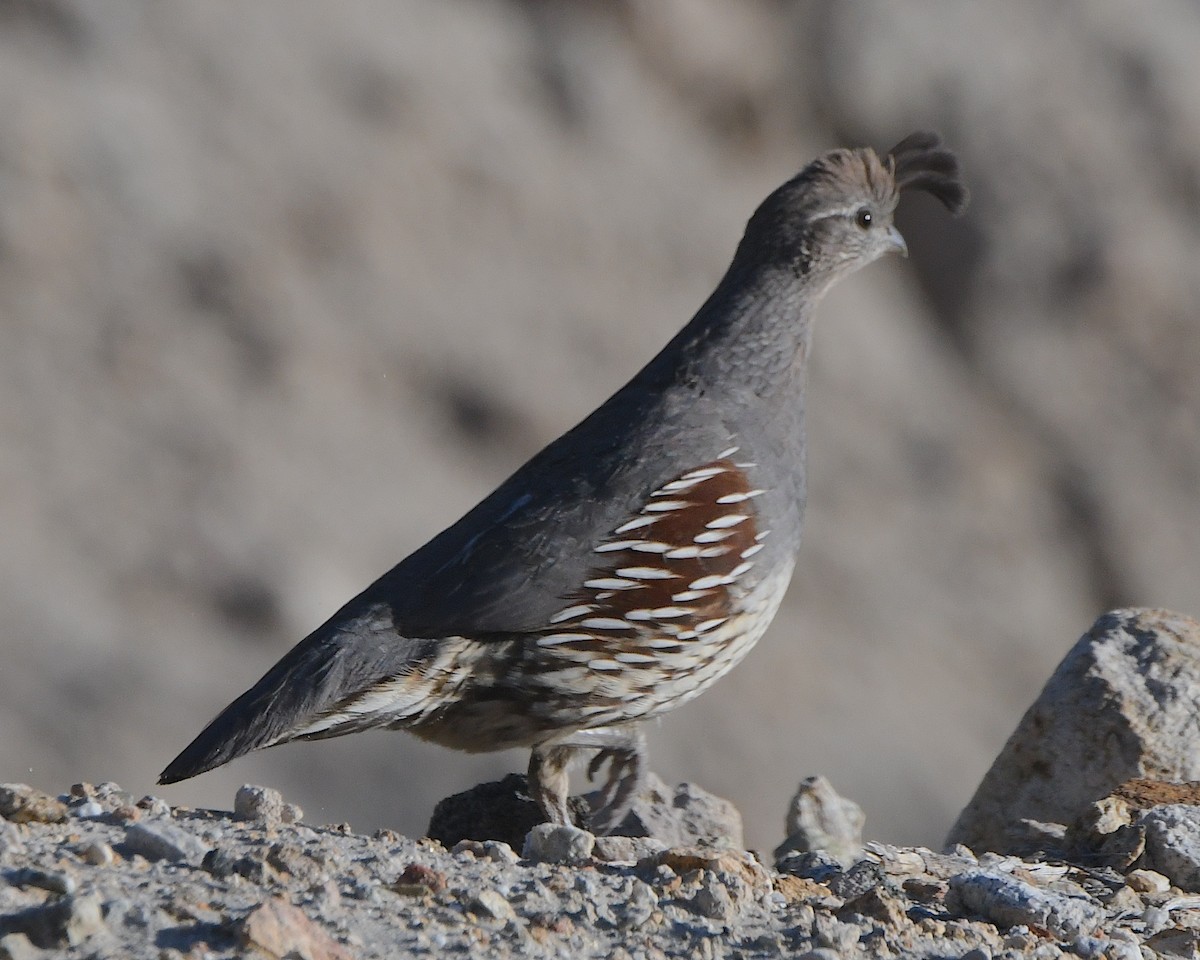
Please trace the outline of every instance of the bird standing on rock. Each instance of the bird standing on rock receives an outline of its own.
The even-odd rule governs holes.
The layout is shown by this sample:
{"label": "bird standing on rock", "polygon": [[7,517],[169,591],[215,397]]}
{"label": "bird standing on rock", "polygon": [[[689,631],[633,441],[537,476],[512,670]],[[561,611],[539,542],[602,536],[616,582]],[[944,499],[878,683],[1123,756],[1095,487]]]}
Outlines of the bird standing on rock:
{"label": "bird standing on rock", "polygon": [[471,752],[530,746],[529,791],[551,823],[568,824],[568,769],[580,751],[596,751],[588,772],[608,771],[588,827],[598,834],[617,829],[641,787],[646,769],[642,723],[693,699],[735,666],[766,631],[788,586],[800,542],[805,496],[805,381],[814,307],[833,283],[886,254],[907,252],[892,216],[903,189],[924,189],[957,214],[968,201],[956,159],[933,133],[918,132],[881,157],[869,148],[835,150],[820,157],[768,196],[749,221],[728,271],[693,319],[635,377],[582,422],[542,450],[472,510],[346,604],[221,713],[160,775],[164,785],[194,776],[256,749],[298,739],[320,739],[377,727],[408,730],[422,739]]}

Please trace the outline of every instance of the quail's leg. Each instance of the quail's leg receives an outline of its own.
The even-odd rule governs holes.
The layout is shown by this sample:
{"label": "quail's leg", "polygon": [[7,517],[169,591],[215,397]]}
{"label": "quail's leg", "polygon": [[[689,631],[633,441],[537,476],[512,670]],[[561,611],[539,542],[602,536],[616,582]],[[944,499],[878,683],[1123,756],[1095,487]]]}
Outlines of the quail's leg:
{"label": "quail's leg", "polygon": [[647,773],[647,753],[644,735],[640,727],[610,728],[615,738],[597,753],[589,764],[588,775],[593,779],[607,763],[608,769],[606,780],[600,791],[600,805],[593,811],[589,825],[592,832],[598,835],[606,835],[619,827],[644,787]]}
{"label": "quail's leg", "polygon": [[535,747],[531,755],[529,774],[529,787],[532,796],[552,823],[571,824],[567,806],[569,764],[580,750],[598,750],[588,767],[588,776],[594,778],[607,764],[608,770],[605,782],[600,791],[600,804],[590,817],[589,830],[601,836],[619,827],[644,785],[647,768],[645,739],[640,726],[616,726],[575,731]]}
{"label": "quail's leg", "polygon": [[569,766],[579,751],[573,746],[561,743],[549,742],[534,747],[531,752],[527,778],[530,795],[546,816],[549,822],[560,826],[573,825],[568,808],[569,782]]}

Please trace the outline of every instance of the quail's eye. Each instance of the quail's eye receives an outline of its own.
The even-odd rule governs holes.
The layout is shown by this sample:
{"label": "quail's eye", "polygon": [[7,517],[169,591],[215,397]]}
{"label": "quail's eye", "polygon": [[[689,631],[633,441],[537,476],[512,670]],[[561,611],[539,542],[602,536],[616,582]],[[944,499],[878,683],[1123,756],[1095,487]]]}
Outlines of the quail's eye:
{"label": "quail's eye", "polygon": [[858,227],[865,230],[869,228],[873,221],[873,214],[869,208],[864,207],[859,209],[855,215],[855,222]]}

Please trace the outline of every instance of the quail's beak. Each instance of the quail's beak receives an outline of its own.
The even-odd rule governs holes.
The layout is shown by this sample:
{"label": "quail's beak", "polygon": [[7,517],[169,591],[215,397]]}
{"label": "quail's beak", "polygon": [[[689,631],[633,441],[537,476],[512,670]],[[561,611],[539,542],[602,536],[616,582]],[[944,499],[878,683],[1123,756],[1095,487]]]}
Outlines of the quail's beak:
{"label": "quail's beak", "polygon": [[897,253],[901,256],[907,258],[908,254],[908,250],[906,242],[903,237],[895,226],[891,225],[888,229],[887,234],[887,240],[892,251]]}

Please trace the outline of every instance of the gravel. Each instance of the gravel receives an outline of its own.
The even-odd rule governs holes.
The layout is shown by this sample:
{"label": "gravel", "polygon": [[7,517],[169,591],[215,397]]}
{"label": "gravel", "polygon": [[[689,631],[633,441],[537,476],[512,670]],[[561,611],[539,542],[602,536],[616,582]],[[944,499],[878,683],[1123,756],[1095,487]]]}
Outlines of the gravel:
{"label": "gravel", "polygon": [[[1139,958],[1143,943],[1163,953],[1193,949],[1200,899],[1186,896],[1161,874],[1139,867],[1127,879],[1116,871],[957,850],[948,854],[869,842],[853,864],[791,852],[776,870],[745,850],[717,845],[667,847],[647,839],[594,838],[583,830],[539,827],[530,832],[521,858],[507,842],[462,840],[449,850],[437,841],[290,821],[280,813],[289,806],[273,791],[247,787],[238,793],[238,813],[166,807],[147,797],[135,805],[117,786],[78,784],[60,798],[19,783],[0,786],[11,814],[0,826],[0,958],[230,958],[251,955],[329,960],[449,956],[613,958],[620,960],[797,956],[997,957],[1002,956]],[[27,817],[22,811],[59,809],[62,819]]]}

